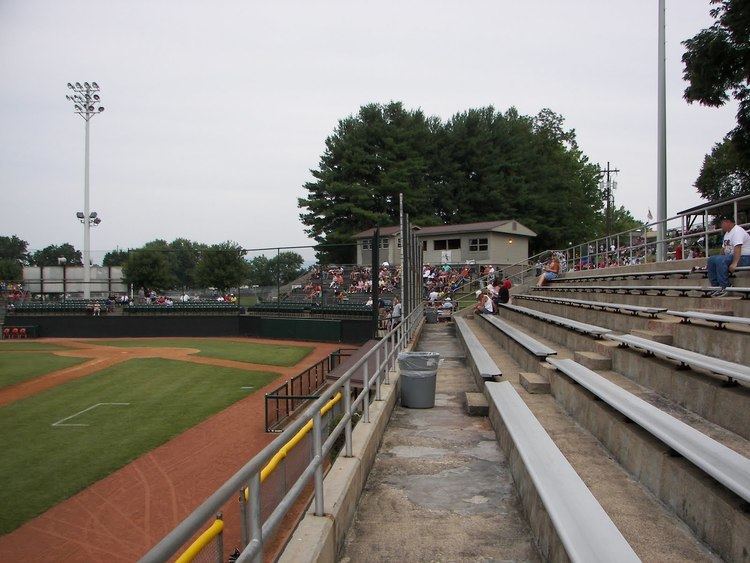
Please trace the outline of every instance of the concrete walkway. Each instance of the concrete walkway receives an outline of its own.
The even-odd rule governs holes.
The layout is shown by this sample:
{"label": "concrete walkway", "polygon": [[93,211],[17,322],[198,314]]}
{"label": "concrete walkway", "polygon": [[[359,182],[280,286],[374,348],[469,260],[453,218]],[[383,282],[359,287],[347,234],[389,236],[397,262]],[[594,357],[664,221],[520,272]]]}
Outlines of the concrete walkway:
{"label": "concrete walkway", "polygon": [[418,410],[396,407],[358,505],[355,519],[347,535],[341,561],[421,561],[494,560],[539,561],[530,531],[521,511],[505,456],[500,449],[487,418],[466,416],[463,404],[463,392],[476,390],[455,337],[453,325],[425,325],[417,350],[440,352],[443,360],[439,368],[435,409]]}

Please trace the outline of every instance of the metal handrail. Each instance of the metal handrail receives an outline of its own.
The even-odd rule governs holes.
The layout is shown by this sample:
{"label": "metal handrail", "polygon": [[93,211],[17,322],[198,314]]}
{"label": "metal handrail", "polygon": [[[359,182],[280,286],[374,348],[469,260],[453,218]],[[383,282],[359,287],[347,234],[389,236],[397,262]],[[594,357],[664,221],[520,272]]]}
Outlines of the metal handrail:
{"label": "metal handrail", "polygon": [[[381,400],[381,384],[389,384],[389,372],[395,365],[396,357],[422,324],[424,307],[420,304],[397,326],[392,329],[372,348],[360,358],[273,441],[250,460],[211,495],[173,530],[153,547],[140,561],[147,563],[158,563],[169,559],[229,500],[249,488],[248,531],[242,535],[247,541],[238,561],[262,561],[264,538],[270,535],[302,494],[309,479],[314,476],[315,515],[323,515],[323,462],[325,454],[332,449],[334,443],[343,431],[345,438],[345,457],[352,456],[352,416],[362,404],[362,423],[369,423],[370,390],[375,386],[375,401]],[[285,444],[311,421],[313,425],[313,458],[265,521],[261,522],[260,503],[261,472]],[[343,394],[344,414],[323,444],[321,410],[338,392]],[[351,399],[351,379],[359,370],[363,371],[363,388],[353,402]],[[375,360],[374,370],[369,368],[368,362],[373,356]]]}

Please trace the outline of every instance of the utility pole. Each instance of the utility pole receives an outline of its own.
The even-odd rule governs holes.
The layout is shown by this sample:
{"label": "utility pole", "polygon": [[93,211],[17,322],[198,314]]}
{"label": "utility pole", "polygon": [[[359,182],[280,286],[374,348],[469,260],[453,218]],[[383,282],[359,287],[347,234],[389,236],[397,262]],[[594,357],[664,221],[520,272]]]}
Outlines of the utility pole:
{"label": "utility pole", "polygon": [[606,227],[606,236],[608,237],[612,234],[613,226],[613,217],[614,197],[613,192],[616,185],[611,176],[620,172],[620,170],[615,168],[611,168],[609,160],[607,163],[607,168],[600,171],[604,175],[603,184],[606,201],[605,221]]}

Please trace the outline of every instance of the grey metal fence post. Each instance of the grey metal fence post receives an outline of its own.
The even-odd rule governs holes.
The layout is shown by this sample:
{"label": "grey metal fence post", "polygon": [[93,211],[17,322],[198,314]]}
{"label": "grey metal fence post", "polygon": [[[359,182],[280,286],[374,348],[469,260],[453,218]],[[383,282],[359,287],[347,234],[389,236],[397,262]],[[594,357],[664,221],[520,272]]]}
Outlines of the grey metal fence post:
{"label": "grey metal fence post", "polygon": [[315,456],[317,459],[317,466],[314,475],[315,516],[324,516],[323,480],[323,465],[322,442],[322,419],[319,409],[315,414],[313,420],[313,440]]}
{"label": "grey metal fence post", "polygon": [[245,488],[241,489],[239,498],[241,515],[241,540],[243,549],[249,544],[249,519],[247,502],[248,500],[245,495]]}
{"label": "grey metal fence post", "polygon": [[704,212],[704,240],[705,254],[708,259],[709,253],[709,245],[708,222],[708,213],[707,208]]}
{"label": "grey metal fence post", "polygon": [[[223,530],[217,535],[216,548],[216,563],[223,563],[224,559]],[[220,511],[217,515],[217,520],[223,520],[223,516]]]}
{"label": "grey metal fence post", "polygon": [[349,419],[345,426],[345,457],[352,457],[352,432],[353,426],[351,418],[353,414],[351,406],[351,386],[350,381],[348,378],[344,384],[344,413],[349,415]]}
{"label": "grey metal fence post", "polygon": [[256,541],[260,544],[260,548],[257,554],[254,558],[254,563],[262,563],[263,559],[263,543],[262,532],[261,509],[261,480],[260,471],[257,471],[251,478],[249,485],[249,497],[250,509],[249,513],[250,525],[250,541]]}
{"label": "grey metal fence post", "polygon": [[363,390],[364,394],[363,399],[363,416],[362,420],[365,424],[370,422],[369,415],[369,391],[367,363],[366,361],[362,366],[362,374]]}
{"label": "grey metal fence post", "polygon": [[375,374],[376,392],[375,401],[381,401],[381,371],[380,367],[381,361],[380,359],[381,355],[381,350],[379,346],[375,353]]}

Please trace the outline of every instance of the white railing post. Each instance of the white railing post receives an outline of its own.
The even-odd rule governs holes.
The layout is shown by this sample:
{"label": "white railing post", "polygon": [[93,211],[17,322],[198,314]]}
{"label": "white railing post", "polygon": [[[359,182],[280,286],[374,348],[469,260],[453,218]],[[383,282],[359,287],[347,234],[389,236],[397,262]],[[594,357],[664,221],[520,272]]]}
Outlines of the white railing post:
{"label": "white railing post", "polygon": [[315,509],[315,516],[324,516],[323,480],[322,428],[322,417],[318,409],[313,418],[313,436],[314,458],[317,465],[314,475],[314,487]]}
{"label": "white railing post", "polygon": [[345,457],[352,457],[352,434],[353,426],[351,417],[353,414],[351,406],[351,386],[350,379],[347,379],[344,385],[344,411],[345,415],[348,415],[348,420],[345,426]]}
{"label": "white railing post", "polygon": [[263,559],[263,544],[262,531],[261,508],[261,485],[260,472],[258,471],[252,475],[249,485],[249,498],[250,508],[249,512],[250,528],[250,538],[251,542],[257,542],[260,547],[256,555],[253,559],[253,563],[262,563]]}

